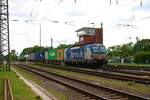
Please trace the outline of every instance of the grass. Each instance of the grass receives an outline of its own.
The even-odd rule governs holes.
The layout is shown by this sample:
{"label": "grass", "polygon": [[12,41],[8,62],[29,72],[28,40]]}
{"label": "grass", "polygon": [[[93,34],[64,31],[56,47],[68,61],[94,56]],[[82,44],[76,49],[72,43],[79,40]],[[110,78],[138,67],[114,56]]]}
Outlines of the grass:
{"label": "grass", "polygon": [[[3,98],[3,80],[0,76],[0,100],[4,99]],[[1,76],[1,71],[0,74]]]}
{"label": "grass", "polygon": [[[130,91],[134,93],[147,94],[149,94],[150,92],[150,85],[146,85],[133,82],[130,81],[130,82],[121,81],[112,79],[110,79],[102,77],[93,76],[79,73],[68,71],[59,69],[51,68],[50,67],[49,71],[60,74],[66,76],[70,76],[82,79],[83,80],[87,80],[93,82],[97,84],[101,84],[102,85],[114,87],[119,89],[123,89],[127,91]],[[31,65],[34,67],[38,67],[39,66]]]}
{"label": "grass", "polygon": [[7,76],[10,80],[13,94],[14,98],[14,100],[37,100],[36,97],[38,96],[29,88],[31,87],[29,87],[17,76],[15,72],[11,71],[6,71],[8,72],[4,71],[0,71],[0,100],[2,100],[3,96],[3,81],[5,76]]}
{"label": "grass", "polygon": [[123,64],[119,63],[110,63],[107,65],[117,65],[115,66],[120,65],[132,67],[140,67],[138,68],[145,67],[150,67],[150,64],[140,64],[130,63],[132,64],[126,63]]}
{"label": "grass", "polygon": [[17,72],[21,73],[24,77],[33,81],[42,87],[50,93],[56,97],[60,100],[68,100],[68,97],[64,94],[59,91],[58,92],[55,88],[51,87],[46,87],[43,81],[38,79],[35,75],[31,73],[29,75],[29,72],[21,69],[21,68],[14,66],[14,67],[17,71]]}

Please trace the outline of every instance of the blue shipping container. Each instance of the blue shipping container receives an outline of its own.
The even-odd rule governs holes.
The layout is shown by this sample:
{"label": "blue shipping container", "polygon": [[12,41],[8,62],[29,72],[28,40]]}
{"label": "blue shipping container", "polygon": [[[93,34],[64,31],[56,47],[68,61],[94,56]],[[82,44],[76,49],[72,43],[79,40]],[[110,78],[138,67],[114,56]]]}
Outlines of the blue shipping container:
{"label": "blue shipping container", "polygon": [[44,52],[37,52],[39,53],[35,53],[35,61],[43,61],[45,57],[44,54]]}

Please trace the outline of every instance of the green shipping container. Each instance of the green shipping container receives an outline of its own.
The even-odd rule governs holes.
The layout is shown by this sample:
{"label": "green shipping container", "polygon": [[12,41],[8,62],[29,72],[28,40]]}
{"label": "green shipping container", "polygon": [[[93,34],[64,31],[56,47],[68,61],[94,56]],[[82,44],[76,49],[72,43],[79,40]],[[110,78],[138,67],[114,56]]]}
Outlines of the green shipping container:
{"label": "green shipping container", "polygon": [[52,50],[48,50],[48,60],[57,60],[57,50],[55,49],[50,49]]}

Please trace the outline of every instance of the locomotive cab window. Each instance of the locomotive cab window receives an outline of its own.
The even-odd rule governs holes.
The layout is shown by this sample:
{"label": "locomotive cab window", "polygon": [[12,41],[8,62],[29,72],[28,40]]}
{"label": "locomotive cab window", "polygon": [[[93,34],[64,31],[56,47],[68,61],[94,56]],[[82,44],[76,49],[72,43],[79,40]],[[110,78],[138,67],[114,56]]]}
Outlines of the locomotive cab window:
{"label": "locomotive cab window", "polygon": [[92,46],[92,49],[93,53],[98,54],[106,54],[106,50],[104,46]]}
{"label": "locomotive cab window", "polygon": [[99,48],[96,46],[92,46],[92,49],[93,53],[99,53]]}
{"label": "locomotive cab window", "polygon": [[102,54],[106,54],[106,48],[103,46],[99,46],[100,53]]}

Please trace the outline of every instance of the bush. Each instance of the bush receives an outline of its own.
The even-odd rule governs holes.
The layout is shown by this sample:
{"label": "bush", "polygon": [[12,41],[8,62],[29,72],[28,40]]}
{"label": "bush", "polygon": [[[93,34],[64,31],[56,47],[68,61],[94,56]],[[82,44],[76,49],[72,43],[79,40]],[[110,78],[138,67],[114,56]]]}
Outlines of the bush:
{"label": "bush", "polygon": [[138,63],[146,63],[146,64],[150,63],[150,52],[137,52],[135,55],[135,62]]}

